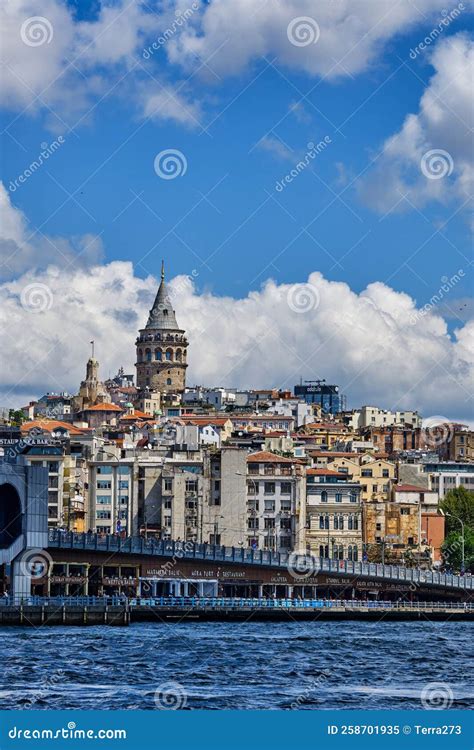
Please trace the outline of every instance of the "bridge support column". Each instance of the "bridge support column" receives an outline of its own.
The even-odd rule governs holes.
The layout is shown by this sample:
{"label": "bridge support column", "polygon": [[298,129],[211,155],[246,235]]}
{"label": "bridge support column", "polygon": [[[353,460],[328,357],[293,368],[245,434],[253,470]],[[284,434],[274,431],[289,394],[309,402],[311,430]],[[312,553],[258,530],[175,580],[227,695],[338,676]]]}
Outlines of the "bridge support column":
{"label": "bridge support column", "polygon": [[286,587],[286,598],[293,598],[293,586],[289,585],[287,586]]}
{"label": "bridge support column", "polygon": [[12,588],[11,593],[13,596],[15,602],[31,596],[31,574],[27,571],[26,566],[21,564],[21,558],[16,558],[12,564]]}
{"label": "bridge support column", "polygon": [[258,597],[259,599],[263,598],[263,585],[258,585]]}

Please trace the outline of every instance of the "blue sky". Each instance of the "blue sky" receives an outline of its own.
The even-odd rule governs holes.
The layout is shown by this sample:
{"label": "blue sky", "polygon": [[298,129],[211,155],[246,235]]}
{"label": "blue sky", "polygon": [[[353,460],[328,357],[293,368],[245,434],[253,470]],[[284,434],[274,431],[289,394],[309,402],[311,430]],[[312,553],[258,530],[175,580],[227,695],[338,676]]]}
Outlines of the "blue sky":
{"label": "blue sky", "polygon": [[[465,300],[472,290],[469,214],[463,206],[469,174],[464,144],[469,129],[452,100],[445,101],[436,88],[436,77],[449,76],[449,56],[459,40],[471,45],[472,16],[465,10],[446,27],[432,45],[412,59],[409,54],[443,17],[440,3],[418,3],[420,11],[393,21],[393,27],[356,61],[342,51],[355,45],[341,33],[341,48],[324,48],[332,22],[326,6],[314,4],[312,17],[319,19],[320,40],[302,50],[309,57],[285,59],[286,34],[267,40],[265,48],[254,51],[248,38],[242,35],[243,60],[229,54],[221,60],[219,52],[202,65],[217,44],[205,23],[206,14],[219,13],[220,2],[200,5],[191,20],[147,60],[141,53],[171,22],[174,3],[164,3],[166,13],[145,14],[136,24],[137,34],[125,58],[84,60],[88,53],[66,51],[45,62],[52,83],[46,95],[30,104],[17,80],[9,83],[2,113],[2,177],[12,211],[21,212],[31,237],[64,238],[74,254],[78,236],[100,236],[99,262],[132,261],[138,279],[158,274],[163,256],[170,276],[193,274],[196,292],[242,299],[271,278],[279,285],[305,283],[311,272],[320,272],[327,281],[346,282],[357,295],[375,281],[410,296],[419,308],[437,292],[443,279],[464,270],[442,312],[450,332],[465,322],[469,309]],[[64,21],[64,7],[50,0],[37,14],[54,20],[54,40],[40,49],[48,54],[60,35],[75,34],[80,20],[99,22],[105,7],[96,2]],[[421,149],[453,150],[454,170],[444,181],[426,181],[413,154]],[[143,117],[144,103],[157,84],[186,97],[186,113],[164,106],[157,116]],[[186,174],[171,180],[160,179],[154,168],[155,155],[166,149],[179,149],[187,163]],[[8,187],[40,153],[42,143],[50,143],[61,134],[65,141],[46,163],[13,192]],[[279,192],[274,186],[306,155],[309,142],[317,143],[326,137],[331,141],[289,185]],[[422,113],[426,93],[433,92],[443,111],[445,134]],[[12,57],[26,63],[21,76],[27,76],[37,48],[24,45]],[[409,144],[404,129],[408,115],[415,116],[422,135]],[[55,263],[54,253],[29,255],[29,269]],[[403,145],[394,155],[381,151],[394,135]],[[4,273],[9,282],[26,270],[19,264],[15,273]],[[45,82],[30,81],[30,89],[41,92]],[[447,136],[455,129],[459,135],[453,145]],[[332,61],[345,60],[332,75]],[[189,31],[195,25],[200,47]],[[48,95],[63,84],[64,88],[49,100]],[[60,64],[69,68],[65,82]],[[286,33],[287,17],[280,21]],[[131,74],[132,60],[139,62]],[[394,193],[392,183],[402,187]]]}

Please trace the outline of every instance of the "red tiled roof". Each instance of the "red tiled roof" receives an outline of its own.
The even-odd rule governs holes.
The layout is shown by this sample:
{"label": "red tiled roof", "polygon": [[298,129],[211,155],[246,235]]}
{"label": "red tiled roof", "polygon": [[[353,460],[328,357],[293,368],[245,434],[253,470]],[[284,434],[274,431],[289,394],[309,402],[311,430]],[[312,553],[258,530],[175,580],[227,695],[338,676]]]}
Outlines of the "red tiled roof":
{"label": "red tiled roof", "polygon": [[141,411],[137,410],[132,413],[128,413],[120,417],[120,421],[134,421],[143,419],[148,420],[152,420],[153,418],[152,416]]}
{"label": "red tiled roof", "polygon": [[34,429],[39,429],[50,432],[60,429],[66,430],[71,434],[82,434],[83,430],[73,426],[72,424],[57,420],[43,419],[38,419],[32,421],[23,423],[21,426],[21,431],[27,433]]}
{"label": "red tiled roof", "polygon": [[84,412],[91,412],[89,411],[96,412],[103,411],[103,412],[107,411],[114,412],[122,412],[123,408],[115,404],[111,403],[101,403],[95,405],[91,407],[88,407],[82,410]]}
{"label": "red tiled roof", "polygon": [[298,463],[297,459],[290,459],[286,457],[283,457],[268,451],[260,451],[255,453],[251,454],[247,457],[247,462],[254,463]]}

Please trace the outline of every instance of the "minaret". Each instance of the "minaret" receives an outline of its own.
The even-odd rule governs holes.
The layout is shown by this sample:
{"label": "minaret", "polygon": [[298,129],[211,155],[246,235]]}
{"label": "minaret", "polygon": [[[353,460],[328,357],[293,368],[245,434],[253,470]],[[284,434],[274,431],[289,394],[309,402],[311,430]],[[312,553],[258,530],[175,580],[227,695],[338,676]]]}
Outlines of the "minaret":
{"label": "minaret", "polygon": [[161,281],[153,306],[150,311],[145,328],[140,330],[136,341],[137,353],[136,367],[137,371],[137,388],[141,390],[148,388],[154,391],[158,391],[162,394],[180,394],[184,392],[186,370],[187,366],[186,359],[188,343],[185,336],[185,331],[179,328],[167,289],[165,279],[164,263],[162,260]]}

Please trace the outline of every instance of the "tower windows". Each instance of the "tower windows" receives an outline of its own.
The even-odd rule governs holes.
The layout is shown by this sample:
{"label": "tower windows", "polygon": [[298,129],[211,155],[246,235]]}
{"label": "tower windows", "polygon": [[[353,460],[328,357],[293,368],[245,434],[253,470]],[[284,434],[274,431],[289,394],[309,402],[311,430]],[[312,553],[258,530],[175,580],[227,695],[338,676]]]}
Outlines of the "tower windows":
{"label": "tower windows", "polygon": [[179,362],[181,362],[182,358],[182,353],[181,349],[177,349],[176,352],[176,360]]}
{"label": "tower windows", "polygon": [[166,359],[167,361],[171,361],[172,359],[172,351],[171,349],[167,349],[166,352]]}
{"label": "tower windows", "polygon": [[171,378],[167,378],[166,383],[167,385],[171,385],[172,384],[172,380]]}
{"label": "tower windows", "polygon": [[140,349],[139,349],[137,354],[138,362],[142,362],[143,358],[143,351]]}
{"label": "tower windows", "polygon": [[162,360],[162,350],[160,349],[156,349],[155,352],[155,360],[160,361]]}
{"label": "tower windows", "polygon": [[151,362],[152,358],[152,354],[150,349],[146,349],[145,352],[145,358],[147,362]]}

